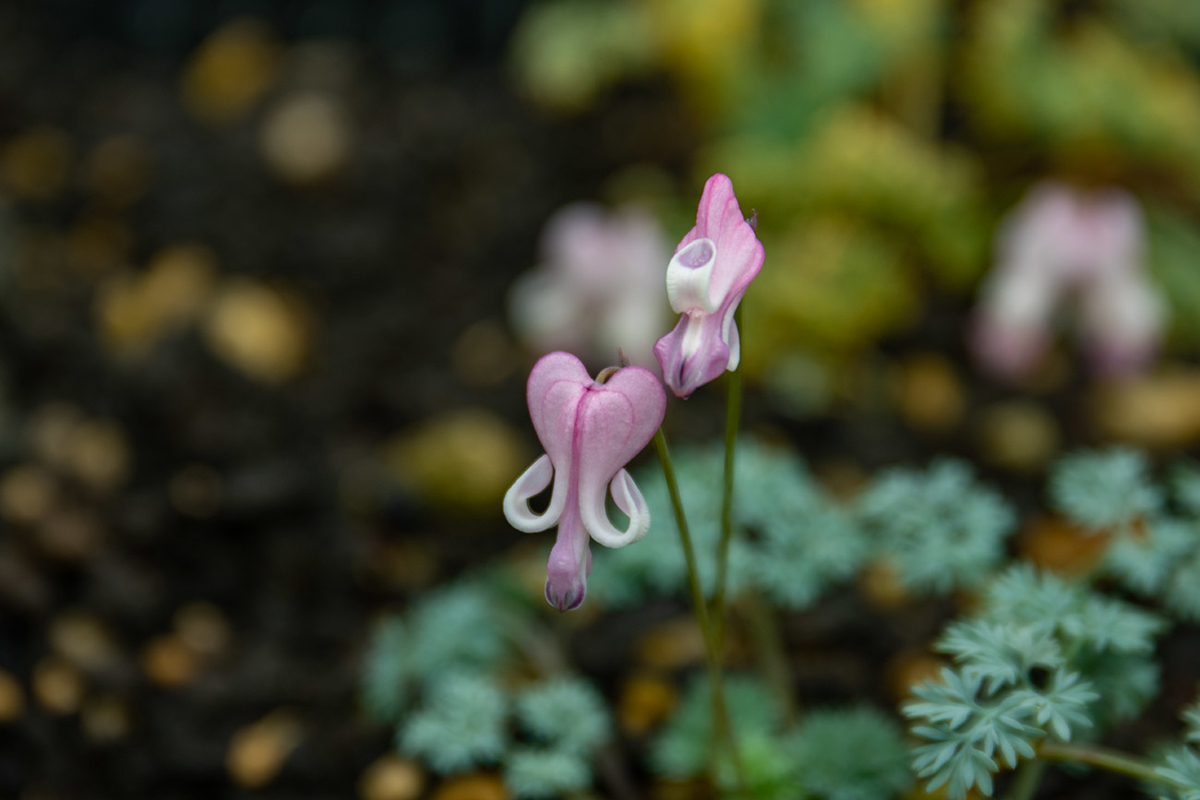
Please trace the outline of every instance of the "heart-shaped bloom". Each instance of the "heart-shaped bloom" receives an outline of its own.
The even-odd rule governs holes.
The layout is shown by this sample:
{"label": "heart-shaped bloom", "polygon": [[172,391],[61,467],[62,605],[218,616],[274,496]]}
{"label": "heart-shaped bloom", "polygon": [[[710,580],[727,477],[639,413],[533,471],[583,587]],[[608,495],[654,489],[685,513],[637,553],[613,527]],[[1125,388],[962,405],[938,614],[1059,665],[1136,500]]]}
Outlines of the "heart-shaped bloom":
{"label": "heart-shaped bloom", "polygon": [[657,341],[654,350],[662,369],[664,381],[677,396],[686,398],[700,386],[713,380],[726,370],[736,370],[740,359],[739,339],[734,317],[737,306],[764,262],[764,250],[751,225],[743,216],[728,176],[717,173],[707,180],[698,208],[696,225],[682,240],[668,266],[666,283],[669,302],[673,310],[682,315],[674,330]]}
{"label": "heart-shaped bloom", "polygon": [[589,203],[576,203],[559,210],[547,222],[541,238],[542,264],[537,268],[519,277],[512,286],[509,299],[509,319],[520,338],[540,354],[565,349],[579,354],[586,363],[607,364],[620,350],[636,365],[654,367],[652,347],[662,328],[664,291],[661,268],[671,253],[666,236],[656,219],[647,210],[631,205],[610,211]]}
{"label": "heart-shaped bloom", "polygon": [[[527,398],[531,421],[546,452],[511,486],[504,500],[504,514],[512,526],[524,532],[537,532],[558,525],[557,540],[550,554],[545,592],[547,601],[560,611],[576,609],[583,601],[591,565],[590,540],[616,549],[641,539],[649,530],[650,516],[643,496],[623,466],[648,444],[664,418],[667,395],[653,373],[637,366],[613,370],[603,382],[592,379],[576,356],[558,351],[541,358],[532,369],[527,386]],[[612,524],[605,510],[607,488],[618,508],[630,518],[624,532]],[[552,479],[554,483],[548,508],[541,514],[532,513],[527,500],[549,487]]]}
{"label": "heart-shaped bloom", "polygon": [[988,370],[1002,377],[1021,378],[1039,364],[1053,338],[1056,318],[1066,317],[1063,307],[1074,301],[1081,335],[1094,367],[1105,373],[1136,372],[1152,361],[1164,324],[1163,302],[1143,269],[1144,227],[1138,203],[1127,193],[1115,190],[1088,193],[1048,180],[1035,187],[1003,224],[997,236],[996,264],[981,289],[981,304],[976,312],[971,344],[977,358]]}

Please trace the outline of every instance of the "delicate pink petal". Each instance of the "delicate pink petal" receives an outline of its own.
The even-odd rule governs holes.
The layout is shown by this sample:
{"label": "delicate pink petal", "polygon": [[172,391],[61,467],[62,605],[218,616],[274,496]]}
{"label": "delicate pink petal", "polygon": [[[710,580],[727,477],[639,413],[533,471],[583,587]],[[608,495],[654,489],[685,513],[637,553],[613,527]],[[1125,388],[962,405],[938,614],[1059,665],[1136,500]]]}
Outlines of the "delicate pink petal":
{"label": "delicate pink petal", "polygon": [[581,362],[570,353],[556,352],[542,357],[532,368],[527,387],[527,400],[533,426],[555,470],[555,483],[551,501],[551,509],[561,510],[572,481],[572,450],[578,405],[590,386],[594,383]]}
{"label": "delicate pink petal", "polygon": [[731,180],[723,173],[716,173],[706,181],[698,207],[696,228],[700,235],[716,239],[724,226],[730,200],[736,205],[736,199]]}
{"label": "delicate pink petal", "polygon": [[[661,424],[665,412],[666,396],[657,378],[647,370],[629,366],[616,372],[600,390],[589,393],[581,405],[578,433],[578,502],[585,527],[592,536],[606,546],[621,546],[613,543],[626,541],[624,534],[616,530],[607,519],[605,508],[606,488],[625,464],[644,448]],[[645,533],[633,528],[633,532],[638,538]]]}
{"label": "delicate pink petal", "polygon": [[579,484],[596,483],[607,484],[617,472],[647,445],[660,425],[665,414],[666,396],[659,380],[648,370],[637,367],[625,367],[613,374],[603,386],[587,395],[581,405],[577,431],[578,442]]}
{"label": "delicate pink petal", "polygon": [[550,457],[544,454],[538,459],[523,473],[506,493],[503,503],[503,509],[507,520],[515,528],[523,532],[536,532],[548,529],[558,523],[564,506],[567,492],[555,492],[546,511],[539,515],[534,513],[529,509],[528,500],[543,491],[549,485],[554,472]]}
{"label": "delicate pink petal", "polygon": [[698,388],[720,376],[731,364],[729,348],[721,338],[721,318],[713,316],[696,316],[684,314],[675,328],[656,343],[654,350],[663,372],[663,380],[678,397],[686,398]]}
{"label": "delicate pink petal", "polygon": [[619,548],[638,541],[647,534],[650,524],[650,512],[642,494],[627,471],[621,468],[611,483],[612,496],[618,508],[629,517],[628,529],[621,531],[612,524],[606,515],[603,491],[597,496],[589,492],[589,497],[580,497],[580,511],[583,523],[591,538],[606,547]]}
{"label": "delicate pink petal", "polygon": [[586,597],[586,578],[590,574],[592,563],[588,537],[577,508],[570,508],[559,523],[558,537],[549,557],[544,593],[547,602],[561,612],[577,609]]}
{"label": "delicate pink petal", "polygon": [[699,206],[696,229],[699,235],[708,237],[714,241],[719,256],[713,270],[711,292],[718,305],[729,293],[741,296],[760,270],[764,260],[764,250],[753,229],[746,221],[735,196],[730,178],[718,172],[707,181]]}

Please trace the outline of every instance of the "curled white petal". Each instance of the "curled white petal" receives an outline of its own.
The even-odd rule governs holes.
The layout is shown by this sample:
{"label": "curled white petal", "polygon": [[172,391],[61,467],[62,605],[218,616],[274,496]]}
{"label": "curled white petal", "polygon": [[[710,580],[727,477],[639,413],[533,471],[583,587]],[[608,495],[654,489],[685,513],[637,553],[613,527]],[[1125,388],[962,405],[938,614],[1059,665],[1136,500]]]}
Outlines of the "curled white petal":
{"label": "curled white petal", "polygon": [[666,280],[668,299],[673,310],[677,313],[686,313],[696,311],[712,314],[718,309],[722,299],[710,297],[710,286],[717,253],[715,243],[709,238],[698,238],[679,250],[672,258],[668,266]]}
{"label": "curled white petal", "polygon": [[620,469],[609,486],[612,496],[618,508],[629,517],[629,524],[626,530],[622,531],[612,524],[605,511],[603,494],[587,503],[582,496],[580,510],[585,528],[593,540],[606,547],[619,548],[638,541],[647,534],[650,524],[650,512],[643,496],[626,469]]}
{"label": "curled white petal", "polygon": [[543,455],[537,460],[515,481],[506,494],[503,503],[503,509],[507,520],[516,529],[527,533],[543,531],[558,523],[565,502],[564,493],[556,486],[549,505],[545,512],[539,515],[532,512],[528,505],[528,500],[546,489],[550,484],[554,471],[549,455]]}

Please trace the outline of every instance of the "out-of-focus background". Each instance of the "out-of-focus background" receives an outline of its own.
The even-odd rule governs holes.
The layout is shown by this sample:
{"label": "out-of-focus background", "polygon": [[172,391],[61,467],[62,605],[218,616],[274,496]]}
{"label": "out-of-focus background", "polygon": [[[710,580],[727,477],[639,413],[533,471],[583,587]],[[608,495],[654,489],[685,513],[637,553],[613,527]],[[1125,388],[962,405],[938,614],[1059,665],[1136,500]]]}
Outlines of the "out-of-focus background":
{"label": "out-of-focus background", "polygon": [[[370,620],[470,566],[501,557],[529,570],[534,595],[550,537],[525,538],[505,526],[498,501],[539,450],[524,412],[524,378],[537,354],[568,347],[596,370],[626,355],[650,366],[649,346],[673,324],[661,281],[672,247],[688,229],[706,176],[730,174],[745,214],[756,208],[767,263],[744,303],[743,353],[749,426],[796,447],[828,484],[848,492],[876,467],[951,451],[1027,500],[1043,467],[1069,445],[1125,441],[1172,452],[1200,439],[1200,5],[1174,0],[410,0],[48,0],[0,3],[0,795],[24,799],[415,796],[389,761],[392,732],[360,714],[356,692]],[[669,427],[680,441],[706,441],[721,430],[720,391],[715,387],[669,409]],[[504,795],[460,794],[429,784],[441,800]],[[623,668],[599,659],[595,670],[609,680]]]}

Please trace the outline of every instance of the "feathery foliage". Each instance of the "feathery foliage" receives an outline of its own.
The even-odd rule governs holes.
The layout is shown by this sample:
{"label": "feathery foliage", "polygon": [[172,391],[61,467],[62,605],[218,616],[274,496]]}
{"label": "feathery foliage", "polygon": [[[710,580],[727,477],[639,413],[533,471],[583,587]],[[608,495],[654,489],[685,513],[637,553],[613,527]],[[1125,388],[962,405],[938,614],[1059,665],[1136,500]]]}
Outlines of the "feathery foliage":
{"label": "feathery foliage", "polygon": [[518,695],[516,702],[516,717],[521,727],[537,740],[551,745],[558,750],[579,754],[590,754],[611,737],[611,722],[602,697],[587,681],[573,676],[563,676],[534,684]]}
{"label": "feathery foliage", "polygon": [[1127,525],[1138,519],[1154,516],[1164,503],[1161,491],[1151,483],[1147,462],[1143,454],[1125,447],[1115,447],[1105,450],[1083,450],[1064,457],[1053,466],[1050,477],[1050,493],[1053,505],[1073,522],[1091,530]]}
{"label": "feathery foliage", "polygon": [[993,581],[975,618],[951,623],[935,647],[953,658],[955,667],[943,669],[939,682],[926,681],[913,691],[918,699],[905,705],[903,712],[913,723],[912,732],[929,742],[914,750],[914,768],[920,777],[928,779],[927,791],[946,785],[950,798],[962,798],[973,787],[990,796],[993,774],[1034,755],[1034,743],[1046,737],[1068,742],[1081,731],[1135,714],[1154,692],[1158,675],[1152,657],[1154,637],[1166,627],[1161,619],[1129,604],[1023,566],[1015,566]]}
{"label": "feathery foliage", "polygon": [[1184,619],[1200,619],[1200,472],[1194,464],[1178,464],[1168,480],[1169,493],[1153,482],[1147,461],[1141,453],[1127,448],[1118,447],[1100,451],[1081,451],[1065,457],[1055,465],[1050,478],[1051,503],[1069,519],[1092,533],[1105,533],[1111,538],[1103,562],[1104,573],[1117,579],[1125,588],[1144,596],[1156,598]]}
{"label": "feathery foliage", "polygon": [[573,752],[552,748],[520,747],[514,749],[505,761],[504,770],[504,782],[514,797],[524,800],[540,800],[557,797],[567,792],[581,792],[591,785],[591,767],[587,760]]}
{"label": "feathery foliage", "polygon": [[505,723],[509,703],[501,691],[490,679],[460,672],[452,672],[430,683],[422,709],[403,720],[398,730],[397,738],[400,749],[409,754],[420,758],[434,770],[443,774],[463,771],[482,764],[496,763],[503,756],[508,745],[508,733]]}
{"label": "feathery foliage", "polygon": [[370,715],[382,721],[398,721],[415,689],[420,685],[439,676],[447,669],[484,670],[495,666],[511,655],[511,647],[502,634],[498,619],[504,601],[487,582],[477,580],[450,585],[428,595],[403,617],[391,615],[380,620],[373,633],[365,656],[361,700]]}
{"label": "feathery foliage", "polygon": [[974,482],[970,467],[960,461],[942,460],[933,463],[924,471],[902,468],[889,470],[879,475],[859,498],[857,512],[873,538],[872,546],[896,571],[903,585],[911,591],[944,594],[956,588],[977,585],[998,563],[1003,555],[1003,541],[1014,529],[1016,519],[1012,508],[995,492]]}
{"label": "feathery foliage", "polygon": [[[799,609],[813,603],[831,584],[849,577],[859,568],[869,546],[854,518],[838,507],[814,481],[801,461],[790,453],[745,438],[738,446],[735,480],[734,525],[738,532],[730,547],[729,592],[734,595],[749,584],[759,587],[767,597],[785,607]],[[618,607],[636,602],[648,595],[683,594],[687,570],[666,485],[658,466],[640,472],[636,479],[650,509],[655,529],[635,547],[597,551],[588,596]],[[723,463],[723,448],[682,447],[672,455],[697,557],[702,587],[711,595],[715,580],[715,553],[719,527]]]}
{"label": "feathery foliage", "polygon": [[880,711],[867,705],[840,709],[818,709],[807,712],[791,736],[788,748],[792,754],[796,780],[806,794],[826,800],[887,800],[909,789],[913,780],[909,765],[908,748],[898,724]]}

